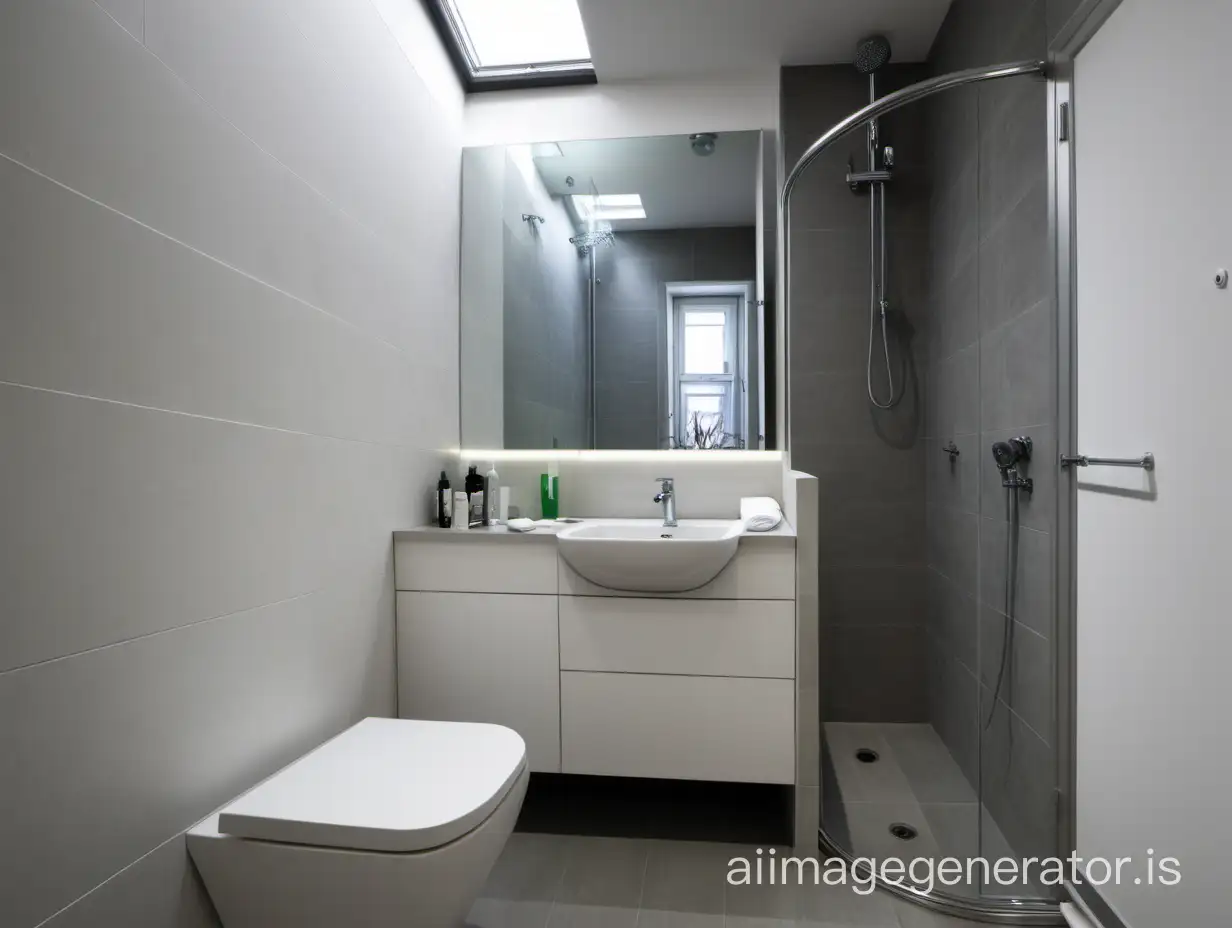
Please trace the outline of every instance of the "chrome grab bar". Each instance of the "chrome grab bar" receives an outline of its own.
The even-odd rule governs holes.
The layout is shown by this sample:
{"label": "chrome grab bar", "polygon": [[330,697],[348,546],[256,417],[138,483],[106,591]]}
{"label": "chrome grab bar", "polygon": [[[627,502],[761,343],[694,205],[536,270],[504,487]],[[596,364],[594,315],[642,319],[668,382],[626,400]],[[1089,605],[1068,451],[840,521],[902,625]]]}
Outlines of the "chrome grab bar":
{"label": "chrome grab bar", "polygon": [[1147,453],[1139,458],[1102,458],[1083,455],[1060,455],[1060,463],[1062,468],[1073,466],[1083,467],[1094,466],[1128,467],[1139,468],[1149,471],[1155,470],[1155,458],[1153,453]]}

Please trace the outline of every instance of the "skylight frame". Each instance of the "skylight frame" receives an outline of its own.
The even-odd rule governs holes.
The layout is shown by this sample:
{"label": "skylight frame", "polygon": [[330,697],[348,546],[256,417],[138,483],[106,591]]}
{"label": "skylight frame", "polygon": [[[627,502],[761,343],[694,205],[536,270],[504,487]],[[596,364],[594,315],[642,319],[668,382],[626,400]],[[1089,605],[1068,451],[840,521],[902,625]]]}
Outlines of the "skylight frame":
{"label": "skylight frame", "polygon": [[505,66],[482,66],[454,0],[426,0],[426,4],[465,88],[468,93],[543,86],[594,84],[597,80],[592,61],[588,59],[561,61],[535,62]]}

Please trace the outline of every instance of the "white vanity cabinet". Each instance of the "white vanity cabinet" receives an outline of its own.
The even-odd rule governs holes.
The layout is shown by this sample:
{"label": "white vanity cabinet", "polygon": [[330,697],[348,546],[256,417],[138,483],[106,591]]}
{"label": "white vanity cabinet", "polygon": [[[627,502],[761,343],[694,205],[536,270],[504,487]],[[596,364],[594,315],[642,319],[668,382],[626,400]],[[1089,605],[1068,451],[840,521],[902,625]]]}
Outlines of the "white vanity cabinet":
{"label": "white vanity cabinet", "polygon": [[516,729],[527,742],[532,770],[596,775],[793,784],[796,770],[796,652],[795,539],[790,533],[742,539],[736,556],[717,578],[698,590],[680,594],[626,594],[592,586],[560,560],[553,535],[514,536],[501,531],[424,529],[396,534],[399,712],[402,717],[500,723]]}

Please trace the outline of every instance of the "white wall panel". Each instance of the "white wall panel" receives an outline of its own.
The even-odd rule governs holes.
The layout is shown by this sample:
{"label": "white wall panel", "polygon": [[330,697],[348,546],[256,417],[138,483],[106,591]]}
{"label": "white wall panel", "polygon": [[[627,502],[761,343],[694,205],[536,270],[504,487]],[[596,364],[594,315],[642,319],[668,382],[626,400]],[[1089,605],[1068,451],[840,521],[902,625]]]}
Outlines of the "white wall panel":
{"label": "white wall panel", "polygon": [[[435,278],[443,289],[457,284],[447,265],[406,261],[401,242],[384,240],[341,212],[326,192],[317,192],[240,132],[90,0],[19,0],[0,6],[0,152],[171,237],[406,348],[436,329],[431,316],[411,311],[417,300],[434,295],[427,287]],[[409,163],[429,172],[434,158],[440,161],[438,182],[456,196],[455,153],[445,151],[446,142],[426,133],[433,148]],[[436,124],[435,112],[421,117]]]}
{"label": "white wall panel", "polygon": [[[343,321],[206,258],[153,231],[9,161],[0,159],[0,207],[5,218],[0,255],[0,380],[307,433],[385,443],[411,443],[421,439],[413,406],[405,401],[415,387],[416,371],[407,354]],[[448,443],[452,435],[437,435],[434,439]]]}

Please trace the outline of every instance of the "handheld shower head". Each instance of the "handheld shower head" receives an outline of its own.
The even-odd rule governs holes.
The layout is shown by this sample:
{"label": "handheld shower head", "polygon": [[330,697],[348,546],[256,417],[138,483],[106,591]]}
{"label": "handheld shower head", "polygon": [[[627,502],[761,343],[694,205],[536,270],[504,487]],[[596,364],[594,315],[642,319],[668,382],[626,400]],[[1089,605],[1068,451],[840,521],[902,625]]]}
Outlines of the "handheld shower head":
{"label": "handheld shower head", "polygon": [[857,70],[863,74],[871,74],[880,69],[889,62],[891,55],[891,47],[887,38],[883,35],[875,35],[862,40],[857,46],[854,64]]}
{"label": "handheld shower head", "polygon": [[1030,493],[1033,489],[1033,480],[1021,477],[1018,471],[1018,464],[1030,461],[1034,443],[1029,437],[1022,436],[994,443],[992,449],[994,460],[1002,476],[1002,486],[1013,489],[1023,489]]}
{"label": "handheld shower head", "polygon": [[1019,459],[1019,454],[1011,442],[995,442],[992,447],[992,453],[998,469],[1004,472],[1015,465]]}

